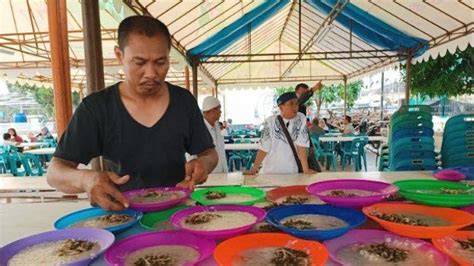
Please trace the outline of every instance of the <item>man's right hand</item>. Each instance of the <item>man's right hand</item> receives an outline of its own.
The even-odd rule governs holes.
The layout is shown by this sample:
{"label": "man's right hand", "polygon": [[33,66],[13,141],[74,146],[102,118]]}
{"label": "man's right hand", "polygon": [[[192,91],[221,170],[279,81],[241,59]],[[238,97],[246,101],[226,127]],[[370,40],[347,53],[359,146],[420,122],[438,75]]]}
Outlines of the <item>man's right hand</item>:
{"label": "man's right hand", "polygon": [[257,170],[253,168],[252,169],[244,171],[243,174],[244,175],[256,175],[258,171],[259,170]]}
{"label": "man's right hand", "polygon": [[322,81],[320,81],[317,83],[312,87],[311,86],[311,90],[312,92],[319,91],[322,87]]}
{"label": "man's right hand", "polygon": [[85,177],[86,181],[84,186],[85,190],[89,197],[91,204],[98,204],[102,208],[106,210],[121,210],[129,207],[129,202],[117,188],[115,185],[120,185],[124,184],[129,181],[130,176],[127,175],[120,177],[116,174],[112,172],[92,172],[90,176]]}

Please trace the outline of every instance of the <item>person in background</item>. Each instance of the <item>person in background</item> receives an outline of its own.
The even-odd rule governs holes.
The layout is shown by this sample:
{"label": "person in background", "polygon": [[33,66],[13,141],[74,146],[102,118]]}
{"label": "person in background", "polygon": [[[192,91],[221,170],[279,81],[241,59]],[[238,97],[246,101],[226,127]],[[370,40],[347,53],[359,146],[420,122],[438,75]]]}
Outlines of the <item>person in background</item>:
{"label": "person in background", "polygon": [[318,137],[325,134],[326,133],[324,129],[320,127],[320,121],[324,121],[319,119],[315,117],[312,121],[312,124],[310,128],[309,129],[310,134],[311,134]]}
{"label": "person in background", "polygon": [[218,122],[221,115],[221,105],[218,99],[211,96],[209,96],[204,99],[202,109],[203,116],[205,124],[211,136],[217,152],[218,156],[218,162],[212,173],[227,173],[228,169],[226,156],[224,138],[221,133],[222,128],[221,127],[222,123]]}
{"label": "person in background", "polygon": [[327,125],[325,121],[325,118],[321,119],[319,121],[319,127],[323,129],[326,133],[329,131],[329,127]]}
{"label": "person in background", "polygon": [[226,130],[227,128],[227,134],[230,135],[231,135],[233,131],[232,120],[233,119],[227,119]]}
{"label": "person in background", "polygon": [[349,116],[347,114],[344,118],[343,123],[342,133],[346,134],[350,134],[354,133],[354,128],[352,124],[352,118]]}
{"label": "person in background", "polygon": [[36,136],[35,136],[33,132],[29,132],[27,135],[27,137],[30,143],[31,142],[37,142],[38,140]]}
{"label": "person in background", "polygon": [[11,145],[15,146],[17,144],[16,142],[12,141],[12,136],[8,133],[4,133],[3,136],[3,145]]}
{"label": "person in background", "polygon": [[322,84],[320,80],[319,82],[314,85],[314,86],[310,88],[307,84],[303,83],[297,84],[295,88],[295,92],[297,96],[298,102],[298,111],[304,115],[306,118],[307,112],[305,103],[313,96],[314,92],[319,90],[322,88]]}
{"label": "person in background", "polygon": [[[280,110],[280,115],[273,115],[265,120],[264,127],[260,141],[256,158],[253,167],[249,170],[244,172],[245,175],[254,175],[258,172],[263,173],[298,173],[298,166],[296,159],[300,160],[303,173],[314,173],[314,171],[308,167],[308,163],[306,151],[310,144],[309,140],[309,136],[306,125],[306,119],[304,115],[298,112],[298,104],[297,95],[293,92],[288,92],[283,94],[277,99],[277,103]],[[297,159],[294,155],[289,142],[283,130],[283,125],[287,128],[294,145],[297,152]],[[282,118],[284,125],[280,123],[278,116]],[[263,167],[259,170],[261,163]]]}
{"label": "person in background", "polygon": [[42,131],[36,136],[38,140],[54,139],[54,138],[48,128],[49,127],[44,127],[40,130]]}
{"label": "person in background", "polygon": [[18,143],[24,142],[23,141],[23,139],[18,135],[17,134],[16,130],[13,128],[9,128],[8,131],[9,135],[10,133],[11,139],[12,141]]}

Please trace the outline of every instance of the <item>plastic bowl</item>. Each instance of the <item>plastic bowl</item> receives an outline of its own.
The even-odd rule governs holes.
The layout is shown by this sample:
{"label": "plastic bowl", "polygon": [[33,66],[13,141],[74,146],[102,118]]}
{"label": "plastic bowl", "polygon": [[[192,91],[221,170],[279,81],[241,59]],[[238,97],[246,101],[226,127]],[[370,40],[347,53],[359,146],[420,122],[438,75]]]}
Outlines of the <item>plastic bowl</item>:
{"label": "plastic bowl", "polygon": [[[470,225],[474,223],[474,216],[466,212],[450,208],[432,207],[413,204],[391,203],[380,203],[372,206],[363,208],[364,213],[387,230],[399,235],[416,238],[437,238],[446,236],[462,228]],[[438,226],[434,227],[408,225],[388,221],[375,217],[372,213],[376,211],[388,214],[419,214],[431,216],[443,219],[451,223],[449,226]]]}
{"label": "plastic bowl", "polygon": [[[450,207],[462,207],[474,204],[474,187],[469,185],[456,182],[433,180],[402,180],[394,183],[394,185],[398,186],[400,190],[400,194],[407,199],[416,203],[417,203],[435,206]],[[443,188],[452,189],[471,190],[472,192],[468,194],[439,194],[435,193],[419,192],[420,189],[429,190],[433,190],[435,191]]]}
{"label": "plastic bowl", "polygon": [[[372,205],[381,201],[385,198],[397,192],[398,188],[388,183],[376,181],[353,179],[344,179],[340,180],[325,181],[314,183],[308,186],[307,189],[310,193],[318,197],[328,204],[340,207],[353,207],[358,208]],[[324,195],[323,192],[335,189],[354,189],[370,191],[377,193],[376,195],[351,197],[336,197]]]}
{"label": "plastic bowl", "polygon": [[149,232],[140,234],[121,240],[110,247],[105,254],[105,260],[108,265],[120,266],[124,265],[127,255],[131,253],[145,248],[163,245],[180,245],[190,247],[194,249],[200,253],[199,258],[191,264],[187,265],[194,265],[199,262],[204,260],[213,254],[215,246],[214,241],[204,239],[189,233],[182,231],[176,231]]}
{"label": "plastic bowl", "polygon": [[120,211],[113,211],[109,212],[104,210],[100,208],[88,208],[71,213],[62,217],[55,221],[54,226],[57,229],[64,229],[80,221],[100,216],[108,214],[126,214],[132,216],[134,219],[130,222],[102,229],[115,233],[119,233],[129,228],[138,222],[138,221],[143,215],[143,213],[128,209]]}
{"label": "plastic bowl", "polygon": [[340,250],[348,246],[355,244],[368,244],[376,242],[389,241],[407,241],[418,245],[417,249],[424,253],[431,253],[434,259],[435,265],[442,266],[448,265],[449,261],[447,257],[436,249],[434,246],[427,242],[422,240],[401,237],[386,231],[378,230],[362,230],[356,229],[349,232],[343,236],[338,238],[326,241],[323,243],[329,252],[332,260],[343,265],[352,266],[346,262],[348,261],[343,261],[336,255]]}
{"label": "plastic bowl", "polygon": [[466,177],[463,173],[455,170],[447,169],[443,169],[445,170],[440,170],[434,171],[434,172],[433,176],[438,179],[440,180],[453,181],[457,181],[464,180]]}
{"label": "plastic bowl", "polygon": [[[304,195],[316,197],[310,193],[306,190],[306,186],[302,185],[294,185],[296,186],[291,186],[279,187],[266,192],[266,196],[267,200],[276,203],[278,199],[289,196],[302,195]],[[321,202],[322,205],[325,202]]]}
{"label": "plastic bowl", "polygon": [[[203,189],[194,191],[191,195],[192,199],[204,205],[217,205],[222,204],[226,205],[231,204],[248,205],[252,205],[255,203],[264,199],[266,194],[263,190],[251,187],[223,186],[225,187],[216,187]],[[215,191],[224,192],[228,194],[246,194],[251,195],[254,199],[243,201],[230,202],[220,203],[214,200],[210,200],[206,199],[206,193],[210,191]]]}
{"label": "plastic bowl", "polygon": [[[130,203],[130,208],[133,209],[144,212],[149,212],[163,210],[168,209],[177,205],[186,200],[189,196],[190,190],[182,188],[174,187],[159,187],[155,188],[151,188],[143,189],[128,191],[123,193],[124,196],[129,199]],[[155,192],[153,191],[160,192],[178,192],[182,194],[182,197],[179,198],[157,203],[149,202],[151,203],[137,203],[132,201],[135,196],[148,192]]]}
{"label": "plastic bowl", "polygon": [[[169,222],[171,227],[172,226],[169,220],[172,215],[178,211],[182,210],[183,209],[188,208],[188,206],[180,205],[170,209],[166,210],[157,212],[153,212],[145,214],[143,216],[140,220],[140,225],[144,228],[148,230],[157,231],[162,231],[167,229],[160,229],[156,228],[156,224],[162,222]],[[170,229],[172,228],[168,229],[166,230],[172,230]]]}
{"label": "plastic bowl", "polygon": [[0,265],[7,265],[8,261],[15,255],[22,250],[28,247],[38,244],[55,241],[58,241],[66,239],[78,239],[98,242],[100,246],[100,251],[92,256],[71,262],[66,265],[71,266],[88,265],[114,243],[115,238],[113,234],[105,230],[93,228],[73,228],[69,229],[50,231],[23,238],[6,245],[0,248]]}
{"label": "plastic bowl", "polygon": [[[175,227],[180,229],[194,234],[208,239],[224,239],[239,235],[248,231],[257,223],[262,221],[265,217],[266,212],[262,209],[257,207],[250,206],[232,205],[216,205],[214,206],[197,206],[188,208],[177,212],[171,216],[171,222]],[[256,222],[241,227],[223,230],[207,231],[195,230],[182,227],[182,220],[192,214],[207,211],[213,212],[218,211],[233,211],[246,212],[251,214],[256,217]]]}
{"label": "plastic bowl", "polygon": [[311,261],[311,265],[318,266],[324,266],[328,258],[328,252],[324,246],[320,243],[315,241],[310,241],[298,239],[289,235],[280,233],[256,233],[254,234],[249,234],[232,238],[221,242],[214,251],[214,257],[219,265],[233,265],[235,259],[242,252],[249,249],[253,249],[271,247],[285,247],[304,251],[308,253]]}
{"label": "plastic bowl", "polygon": [[474,215],[474,205],[471,205],[466,207],[460,208],[460,210],[470,213]]}
{"label": "plastic bowl", "polygon": [[[327,205],[291,205],[289,206],[284,206],[271,209],[267,214],[266,221],[282,231],[299,238],[313,240],[325,240],[335,238],[346,233],[351,229],[365,223],[366,219],[365,215],[360,211],[348,208],[335,207]],[[286,227],[280,224],[280,220],[290,216],[299,215],[303,214],[317,214],[331,216],[344,220],[348,225],[348,226],[341,228],[326,230],[300,230]]]}
{"label": "plastic bowl", "polygon": [[474,261],[469,261],[465,258],[461,257],[453,252],[452,250],[455,244],[454,239],[458,239],[462,240],[469,239],[474,239],[474,231],[458,231],[447,236],[440,238],[432,239],[433,244],[440,250],[449,256],[458,263],[462,266],[470,266],[474,265]]}

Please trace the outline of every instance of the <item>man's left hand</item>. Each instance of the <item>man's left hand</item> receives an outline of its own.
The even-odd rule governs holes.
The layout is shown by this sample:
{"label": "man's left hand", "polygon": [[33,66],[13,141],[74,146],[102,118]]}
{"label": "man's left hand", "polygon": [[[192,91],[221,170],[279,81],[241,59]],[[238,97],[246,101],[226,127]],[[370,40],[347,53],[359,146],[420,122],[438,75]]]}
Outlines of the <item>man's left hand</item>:
{"label": "man's left hand", "polygon": [[186,173],[185,179],[176,185],[178,187],[189,188],[187,189],[193,190],[196,184],[200,184],[206,181],[207,179],[208,174],[204,164],[197,159],[195,159],[186,163],[185,167]]}

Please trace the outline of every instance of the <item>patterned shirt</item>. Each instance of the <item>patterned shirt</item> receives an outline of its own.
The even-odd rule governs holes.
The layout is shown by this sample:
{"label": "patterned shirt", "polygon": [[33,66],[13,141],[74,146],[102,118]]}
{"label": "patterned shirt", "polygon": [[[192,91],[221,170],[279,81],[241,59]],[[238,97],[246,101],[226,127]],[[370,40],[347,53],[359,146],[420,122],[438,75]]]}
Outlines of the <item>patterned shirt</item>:
{"label": "patterned shirt", "polygon": [[[298,173],[298,168],[293,154],[282,127],[277,119],[277,115],[273,115],[265,120],[264,127],[259,145],[259,149],[267,153],[262,163],[262,168],[259,173]],[[288,125],[287,127],[293,141],[296,146],[308,148],[309,146],[309,138],[306,125],[306,118],[302,113],[298,113],[296,117],[290,120],[284,119],[284,123]]]}

